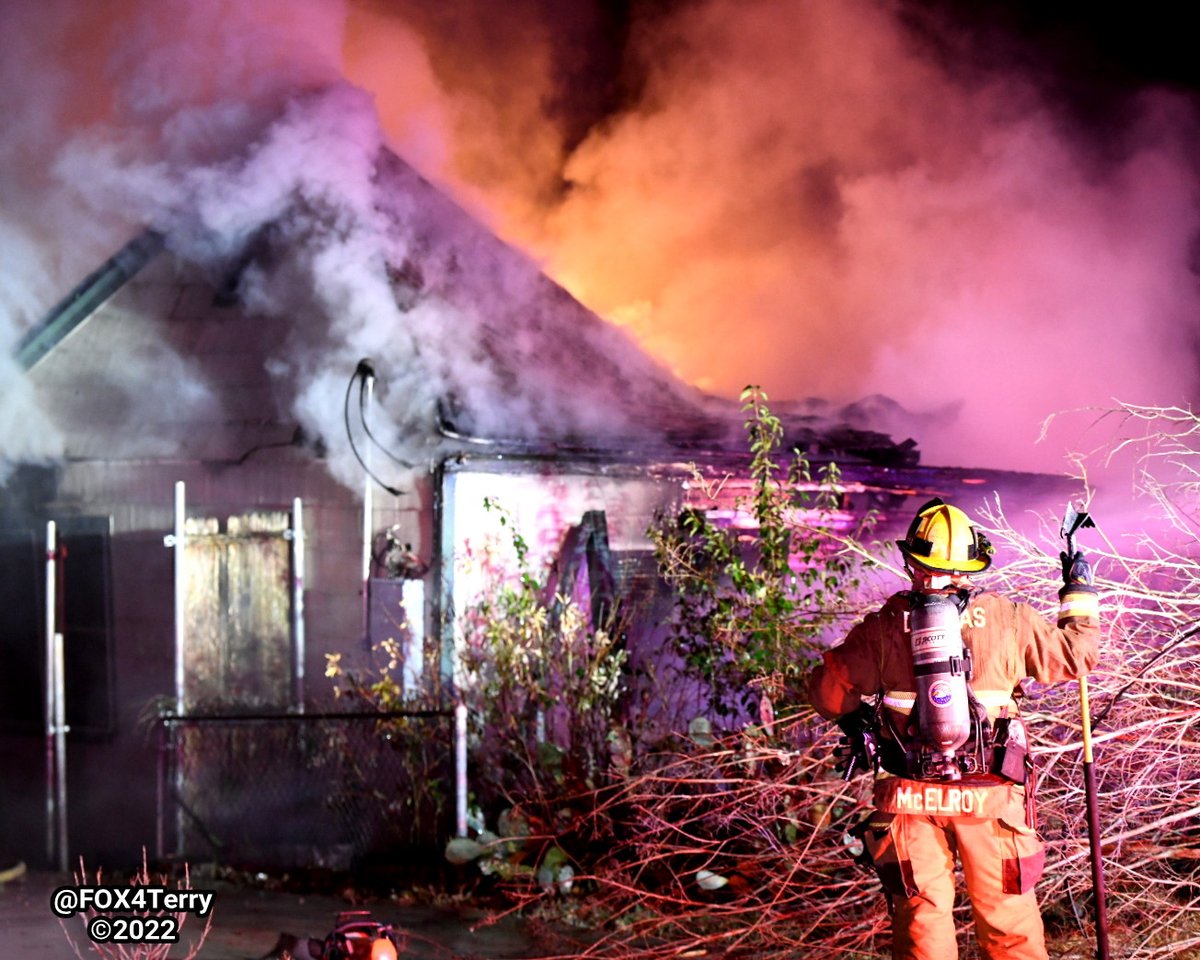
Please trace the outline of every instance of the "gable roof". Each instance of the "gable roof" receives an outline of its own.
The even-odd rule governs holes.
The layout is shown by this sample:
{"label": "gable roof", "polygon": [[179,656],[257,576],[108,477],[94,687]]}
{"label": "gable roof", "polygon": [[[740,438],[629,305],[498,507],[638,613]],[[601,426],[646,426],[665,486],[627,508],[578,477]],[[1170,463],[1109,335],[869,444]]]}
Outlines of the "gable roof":
{"label": "gable roof", "polygon": [[[264,450],[319,450],[331,456],[334,472],[356,473],[345,461],[355,372],[368,357],[376,376],[370,428],[399,463],[422,464],[463,446],[567,453],[581,450],[679,452],[743,448],[738,404],[709,396],[683,383],[638,347],[625,332],[595,315],[544,274],[530,257],[505,243],[392,152],[381,147],[366,183],[340,197],[325,183],[311,191],[301,181],[269,217],[218,243],[196,242],[195,230],[150,230],[134,239],[76,289],[22,342],[22,356],[40,403],[62,432],[68,459],[177,458],[237,462]],[[882,463],[916,463],[915,444],[900,444],[841,410],[813,402],[788,407],[789,441],[809,450]]]}

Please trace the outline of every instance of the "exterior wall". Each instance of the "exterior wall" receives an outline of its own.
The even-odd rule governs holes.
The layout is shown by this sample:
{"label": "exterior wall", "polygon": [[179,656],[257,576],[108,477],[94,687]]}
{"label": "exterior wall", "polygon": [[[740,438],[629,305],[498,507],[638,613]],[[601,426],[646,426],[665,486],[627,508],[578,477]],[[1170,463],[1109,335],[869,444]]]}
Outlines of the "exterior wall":
{"label": "exterior wall", "polygon": [[[441,483],[441,542],[444,555],[439,584],[444,675],[451,676],[464,639],[453,617],[477,603],[488,580],[488,565],[513,573],[512,533],[519,533],[527,544],[529,569],[538,578],[551,563],[560,560],[569,529],[580,524],[587,512],[604,511],[611,568],[618,600],[637,617],[626,634],[629,675],[674,679],[657,687],[641,682],[631,692],[633,718],[648,741],[686,728],[687,722],[707,709],[706,691],[684,677],[683,664],[667,642],[674,597],[660,580],[647,531],[657,515],[699,506],[714,520],[752,534],[756,523],[745,506],[754,489],[744,463],[728,458],[702,462],[701,475],[713,485],[709,492],[694,482],[689,464],[665,459],[616,460],[565,456],[552,459],[517,455],[481,455],[448,461]],[[938,495],[974,514],[997,497],[1023,511],[1058,507],[1065,498],[1068,485],[1058,478],[1036,475],[917,467],[892,468],[852,462],[842,467],[840,510],[822,515],[821,522],[850,531],[870,512],[877,519],[871,539],[894,540],[903,537],[916,508]],[[883,596],[902,585],[889,574],[876,585]],[[502,509],[485,509],[485,497]]]}
{"label": "exterior wall", "polygon": [[[294,497],[303,502],[305,534],[305,702],[310,712],[331,703],[331,687],[325,676],[326,653],[369,649],[365,633],[363,492],[336,482],[320,458],[320,438],[303,436],[288,403],[291,385],[266,370],[280,343],[297,334],[294,317],[249,316],[233,298],[216,296],[213,278],[165,253],[146,266],[28,373],[39,403],[62,434],[66,461],[19,504],[0,487],[0,515],[37,532],[50,519],[90,516],[110,523],[113,719],[111,732],[68,735],[69,862],[81,855],[109,869],[139,861],[143,846],[155,850],[158,759],[151,718],[175,697],[174,554],[163,542],[172,529],[175,482],[185,482],[188,518],[291,510]],[[36,864],[46,861],[46,739],[40,714],[18,732],[0,731],[0,849]],[[418,476],[411,492],[399,497],[373,490],[371,540],[393,525],[426,561],[432,553],[429,482]]]}
{"label": "exterior wall", "polygon": [[[361,495],[333,481],[321,463],[290,453],[239,466],[191,463],[101,462],[72,463],[62,470],[54,499],[43,506],[48,519],[82,515],[111,517],[111,588],[115,715],[113,730],[104,736],[68,735],[69,863],[80,857],[109,869],[136,863],[144,846],[155,855],[158,802],[158,751],[153,720],[159,706],[174,704],[174,552],[163,543],[174,527],[173,503],[176,480],[186,483],[187,516],[226,517],[259,510],[290,511],[295,496],[303,500],[306,538],[305,628],[306,704],[309,710],[330,706],[330,687],[325,675],[325,653],[363,647],[363,531]],[[0,779],[0,848],[35,865],[46,861],[46,751],[44,734],[0,733],[0,754],[6,774]],[[375,522],[382,529],[397,523],[427,557],[429,544],[419,538],[427,527],[413,518],[422,494],[376,501]]]}

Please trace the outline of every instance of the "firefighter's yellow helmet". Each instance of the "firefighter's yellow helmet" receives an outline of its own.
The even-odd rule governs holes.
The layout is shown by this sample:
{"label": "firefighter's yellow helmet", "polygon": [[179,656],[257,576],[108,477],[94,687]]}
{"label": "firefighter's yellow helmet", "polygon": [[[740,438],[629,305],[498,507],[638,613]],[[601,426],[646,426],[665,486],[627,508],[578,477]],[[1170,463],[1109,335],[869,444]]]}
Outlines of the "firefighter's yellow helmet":
{"label": "firefighter's yellow helmet", "polygon": [[969,574],[985,570],[992,562],[993,547],[984,535],[976,529],[963,511],[939,499],[935,498],[922,506],[917,512],[908,530],[906,538],[897,544],[906,559],[927,570],[943,573]]}

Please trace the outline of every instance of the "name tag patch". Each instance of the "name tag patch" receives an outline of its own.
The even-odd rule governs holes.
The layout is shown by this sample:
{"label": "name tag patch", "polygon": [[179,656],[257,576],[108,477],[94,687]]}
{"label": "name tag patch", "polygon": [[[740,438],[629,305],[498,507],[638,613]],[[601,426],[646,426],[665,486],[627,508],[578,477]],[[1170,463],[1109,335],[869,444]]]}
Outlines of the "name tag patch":
{"label": "name tag patch", "polygon": [[946,816],[986,816],[987,797],[990,792],[988,788],[972,788],[937,784],[939,785],[901,786],[895,792],[894,803],[896,812]]}

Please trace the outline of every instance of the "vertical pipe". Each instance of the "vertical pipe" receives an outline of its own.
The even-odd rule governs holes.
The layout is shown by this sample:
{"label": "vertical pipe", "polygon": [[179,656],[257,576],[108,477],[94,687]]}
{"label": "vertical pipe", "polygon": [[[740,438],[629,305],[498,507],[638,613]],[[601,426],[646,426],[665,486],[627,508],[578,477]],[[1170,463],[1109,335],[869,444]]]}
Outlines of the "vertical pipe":
{"label": "vertical pipe", "polygon": [[68,868],[66,755],[66,734],[68,730],[65,714],[65,684],[64,640],[62,632],[54,635],[55,739],[56,772],[55,776],[56,788],[57,850],[58,854],[57,865],[59,871],[65,873]]}
{"label": "vertical pipe", "polygon": [[[176,481],[174,493],[174,594],[175,672],[175,716],[180,719],[184,714],[186,703],[185,693],[186,611],[187,589],[186,566],[186,489],[184,481]],[[182,766],[175,755],[173,766],[172,804],[175,810],[175,855],[181,857],[183,853],[183,814],[180,802],[182,795]],[[171,743],[173,748],[178,750],[178,739],[172,736]]]}
{"label": "vertical pipe", "polygon": [[55,860],[55,804],[56,800],[55,783],[56,766],[55,747],[56,690],[55,677],[55,638],[57,631],[56,615],[57,611],[57,539],[56,522],[50,521],[46,525],[44,634],[45,640],[44,660],[45,680],[44,698],[45,710],[46,757],[46,862],[53,864]]}
{"label": "vertical pipe", "polygon": [[460,698],[455,707],[455,788],[456,810],[456,829],[458,837],[466,837],[468,830],[468,814],[467,803],[468,785],[467,754],[467,724],[468,714],[467,707]]}
{"label": "vertical pipe", "polygon": [[468,770],[467,757],[468,711],[464,698],[465,679],[462,675],[461,635],[455,624],[457,582],[455,576],[454,561],[457,485],[456,475],[439,468],[435,483],[436,506],[440,516],[435,520],[436,548],[434,563],[439,584],[435,594],[438,605],[438,628],[442,645],[440,666],[443,683],[450,688],[454,702],[454,750],[456,831],[458,836],[466,836],[468,828]]}
{"label": "vertical pipe", "polygon": [[305,557],[306,546],[304,528],[303,506],[301,498],[297,497],[293,499],[291,548],[292,552],[292,621],[293,687],[292,695],[294,711],[303,714],[305,707],[305,681],[306,645],[304,611]]}
{"label": "vertical pipe", "polygon": [[442,688],[457,692],[459,680],[459,636],[455,628],[457,583],[455,567],[457,480],[456,475],[439,466],[435,504],[439,513],[435,527],[436,542],[433,563],[437,584],[435,599],[437,606],[435,629],[439,630],[440,650],[440,661],[438,666]]}
{"label": "vertical pipe", "polygon": [[185,708],[185,663],[186,629],[186,489],[184,481],[177,481],[174,488],[174,536],[172,542],[174,553],[174,637],[175,659],[174,665],[175,709],[176,716],[183,716]]}
{"label": "vertical pipe", "polygon": [[[371,475],[371,448],[368,443],[364,452],[366,470],[364,479],[362,545],[363,621],[363,635],[370,644],[370,580],[372,565],[372,553],[374,522],[373,513],[373,479]],[[372,402],[374,385],[374,374],[369,372],[363,372],[363,400],[362,415],[365,429]]]}

